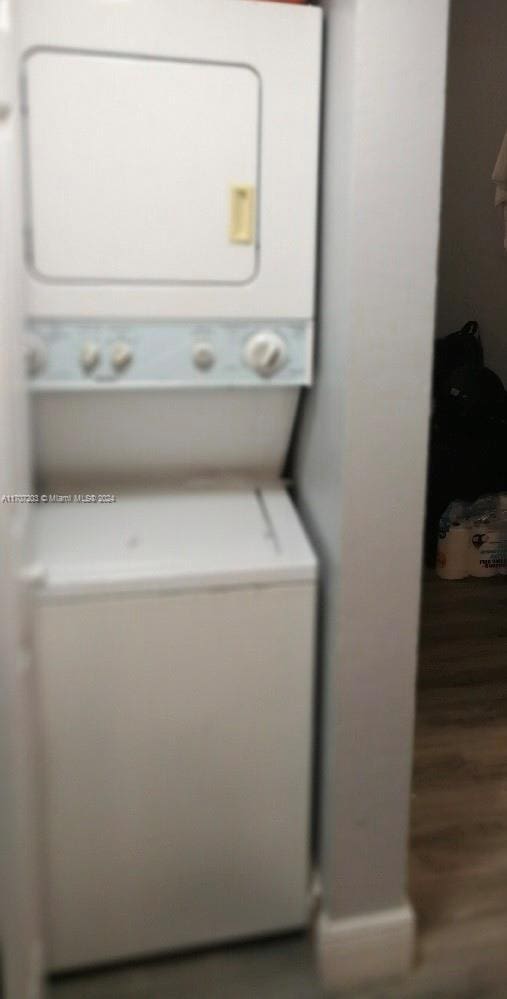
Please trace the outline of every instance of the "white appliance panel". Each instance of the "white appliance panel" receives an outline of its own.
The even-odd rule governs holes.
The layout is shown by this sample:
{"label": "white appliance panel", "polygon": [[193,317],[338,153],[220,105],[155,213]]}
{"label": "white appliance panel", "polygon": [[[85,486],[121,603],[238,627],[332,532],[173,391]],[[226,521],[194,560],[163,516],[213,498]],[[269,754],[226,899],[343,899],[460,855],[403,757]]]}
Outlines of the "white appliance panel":
{"label": "white appliance panel", "polygon": [[230,196],[234,184],[258,189],[260,108],[260,79],[250,67],[161,59],[37,50],[28,54],[25,63],[31,253],[29,262],[38,277],[52,281],[98,283],[242,283],[253,279],[256,266],[255,225],[250,243],[232,242],[229,233]]}
{"label": "white appliance panel", "polygon": [[[26,159],[27,193],[33,188],[33,205],[27,196],[26,288],[29,314],[34,318],[228,319],[232,318],[308,320],[313,316],[322,11],[316,8],[233,0],[136,0],[126,3],[86,0],[25,0],[20,7],[20,61],[31,78],[24,98],[29,154]],[[230,185],[256,186],[255,238],[252,244],[229,244]],[[164,90],[177,92],[185,80],[184,105],[164,100]],[[178,227],[165,224],[166,214],[178,221]],[[114,222],[119,231],[112,233],[107,223]]]}
{"label": "white appliance panel", "polygon": [[26,331],[27,358],[31,390],[53,391],[167,387],[180,388],[277,385],[290,387],[310,384],[312,376],[312,325],[308,323],[238,321],[234,322],[145,323],[99,322],[30,322]]}
{"label": "white appliance panel", "polygon": [[56,970],[301,927],[308,919],[311,713],[314,587],[311,583],[144,597],[130,596],[41,604],[38,610],[38,675],[43,745],[47,855],[49,868],[48,925],[49,968]]}
{"label": "white appliance panel", "polygon": [[118,503],[73,502],[72,494],[60,503],[39,504],[35,517],[35,548],[46,590],[46,599],[102,593],[165,589],[175,590],[263,583],[314,581],[316,574],[315,558],[289,498],[280,485],[265,489],[225,488],[219,481],[201,488],[119,493]]}
{"label": "white appliance panel", "polygon": [[42,570],[37,602],[37,668],[44,776],[50,967],[54,970],[304,926],[308,915],[310,783],[316,561],[285,490],[277,488],[261,492],[218,491],[124,496],[116,509],[93,506],[41,507],[35,510],[35,554]]}
{"label": "white appliance panel", "polygon": [[143,485],[165,481],[176,482],[191,478],[239,476],[261,480],[278,478],[282,473],[297,410],[299,393],[297,387],[206,389],[202,387],[168,392],[147,391],[82,393],[39,393],[33,399],[34,456],[38,480],[42,489],[67,492],[69,482],[85,491],[114,488],[119,482]]}

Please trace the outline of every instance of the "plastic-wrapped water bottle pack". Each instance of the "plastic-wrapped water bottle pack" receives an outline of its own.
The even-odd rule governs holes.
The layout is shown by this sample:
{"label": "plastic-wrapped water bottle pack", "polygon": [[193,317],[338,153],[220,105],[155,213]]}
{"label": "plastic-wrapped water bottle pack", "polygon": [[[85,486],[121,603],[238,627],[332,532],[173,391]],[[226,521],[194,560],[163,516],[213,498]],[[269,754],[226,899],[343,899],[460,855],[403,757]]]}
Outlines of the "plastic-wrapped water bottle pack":
{"label": "plastic-wrapped water bottle pack", "polygon": [[472,503],[461,501],[452,501],[440,519],[436,566],[437,573],[442,579],[456,580],[471,576],[480,578],[493,576],[498,574],[507,575],[507,493],[483,496]]}

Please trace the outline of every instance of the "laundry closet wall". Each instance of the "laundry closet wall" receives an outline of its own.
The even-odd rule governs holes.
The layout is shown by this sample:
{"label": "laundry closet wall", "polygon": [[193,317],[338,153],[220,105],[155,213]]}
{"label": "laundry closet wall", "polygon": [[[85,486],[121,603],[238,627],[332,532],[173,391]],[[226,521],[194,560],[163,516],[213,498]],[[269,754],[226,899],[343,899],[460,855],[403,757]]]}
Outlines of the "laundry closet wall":
{"label": "laundry closet wall", "polygon": [[406,899],[406,865],[424,494],[437,261],[448,10],[447,0],[325,0],[327,29],[324,104],[320,314],[316,387],[307,401],[296,468],[299,497],[323,565],[322,709],[319,862],[323,891],[323,913],[319,935],[322,970],[331,987],[403,971],[412,960],[413,913]]}
{"label": "laundry closet wall", "polygon": [[477,319],[481,324],[487,364],[497,372],[507,386],[507,253],[503,248],[504,236],[501,208],[494,208],[494,187],[491,175],[507,124],[507,4],[502,0],[453,0],[450,16],[448,87],[446,114],[437,326],[437,336],[443,336],[459,328],[469,319]]}

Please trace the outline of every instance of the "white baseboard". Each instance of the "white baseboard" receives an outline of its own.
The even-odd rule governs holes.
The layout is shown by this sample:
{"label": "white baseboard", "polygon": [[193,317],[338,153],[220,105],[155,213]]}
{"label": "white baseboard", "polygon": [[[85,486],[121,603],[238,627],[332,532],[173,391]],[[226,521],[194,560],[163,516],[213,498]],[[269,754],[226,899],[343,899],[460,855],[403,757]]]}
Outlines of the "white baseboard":
{"label": "white baseboard", "polygon": [[415,938],[415,918],[412,906],[408,903],[399,907],[358,916],[340,919],[331,919],[324,912],[320,915],[316,928],[316,940],[319,970],[324,986],[331,991],[350,988],[373,982],[401,976],[409,971],[413,963]]}

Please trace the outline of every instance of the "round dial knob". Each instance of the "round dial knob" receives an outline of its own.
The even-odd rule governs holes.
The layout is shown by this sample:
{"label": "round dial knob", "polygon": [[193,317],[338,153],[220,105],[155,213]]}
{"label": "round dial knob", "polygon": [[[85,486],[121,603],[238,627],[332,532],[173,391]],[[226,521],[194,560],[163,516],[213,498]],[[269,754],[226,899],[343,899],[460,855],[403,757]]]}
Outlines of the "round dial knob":
{"label": "round dial knob", "polygon": [[118,341],[113,344],[111,355],[111,362],[114,368],[119,371],[124,370],[131,362],[133,358],[133,350],[129,344],[121,341]]}
{"label": "round dial knob", "polygon": [[96,367],[100,360],[100,349],[96,343],[89,341],[82,346],[80,357],[81,368],[86,372],[92,372]]}
{"label": "round dial knob", "polygon": [[283,367],[287,360],[287,346],[285,340],[276,332],[269,330],[262,330],[250,337],[245,346],[244,357],[246,364],[263,377],[270,377]]}
{"label": "round dial knob", "polygon": [[216,358],[214,350],[211,344],[205,340],[194,344],[192,348],[192,357],[195,366],[201,370],[208,370],[215,364]]}
{"label": "round dial knob", "polygon": [[41,372],[45,367],[47,360],[47,347],[43,340],[38,336],[34,334],[28,334],[25,339],[24,350],[25,366],[28,375],[33,376]]}

